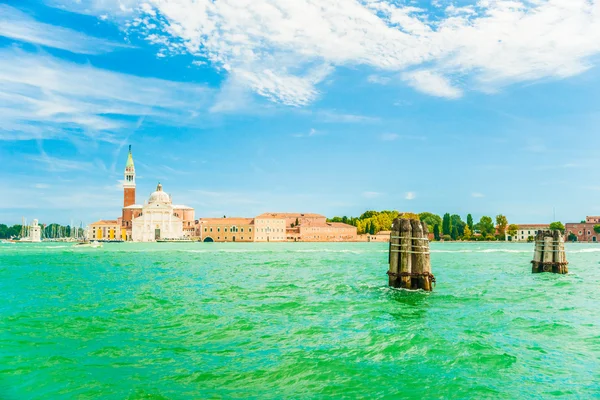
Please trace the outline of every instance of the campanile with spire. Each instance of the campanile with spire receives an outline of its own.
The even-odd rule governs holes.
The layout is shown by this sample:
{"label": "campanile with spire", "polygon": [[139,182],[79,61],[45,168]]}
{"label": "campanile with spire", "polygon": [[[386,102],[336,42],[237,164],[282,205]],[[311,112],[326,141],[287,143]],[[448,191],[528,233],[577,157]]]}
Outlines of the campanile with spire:
{"label": "campanile with spire", "polygon": [[127,207],[135,204],[136,196],[135,169],[131,149],[131,145],[129,145],[129,151],[126,165],[124,173],[124,201],[123,206]]}

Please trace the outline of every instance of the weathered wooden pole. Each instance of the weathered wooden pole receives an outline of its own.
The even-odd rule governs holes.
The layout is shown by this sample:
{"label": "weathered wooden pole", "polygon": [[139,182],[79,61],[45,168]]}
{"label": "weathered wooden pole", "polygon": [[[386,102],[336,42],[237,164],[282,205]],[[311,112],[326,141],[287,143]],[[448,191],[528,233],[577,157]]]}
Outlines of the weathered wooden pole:
{"label": "weathered wooden pole", "polygon": [[543,252],[543,231],[539,231],[536,236],[535,241],[535,245],[534,258],[532,262],[532,273],[537,273],[541,272],[540,269],[542,260]]}
{"label": "weathered wooden pole", "polygon": [[561,232],[557,230],[540,231],[536,236],[534,258],[532,262],[532,273],[551,272],[560,274],[564,274],[568,273],[568,263],[566,258],[564,238]]}
{"label": "weathered wooden pole", "polygon": [[401,252],[400,243],[401,231],[400,224],[400,220],[396,219],[392,225],[392,229],[390,238],[389,255],[389,264],[390,266],[388,275],[389,277],[389,287],[400,287],[399,282],[401,277],[398,275],[399,269],[399,260]]}
{"label": "weathered wooden pole", "polygon": [[400,265],[399,269],[401,274],[401,284],[399,287],[410,289],[411,287],[412,259],[412,254],[410,253],[412,249],[412,226],[410,220],[406,219],[399,219],[400,230],[401,241]]}
{"label": "weathered wooden pole", "polygon": [[428,228],[426,224],[418,220],[414,220],[403,218],[399,218],[394,221],[390,238],[389,261],[390,265],[388,273],[389,277],[389,285],[393,287],[409,289],[422,289],[426,291],[431,291],[435,279],[431,272],[431,266],[429,250]]}
{"label": "weathered wooden pole", "polygon": [[554,254],[553,237],[549,232],[546,232],[543,243],[544,245],[543,257],[542,272],[552,272],[552,266]]}

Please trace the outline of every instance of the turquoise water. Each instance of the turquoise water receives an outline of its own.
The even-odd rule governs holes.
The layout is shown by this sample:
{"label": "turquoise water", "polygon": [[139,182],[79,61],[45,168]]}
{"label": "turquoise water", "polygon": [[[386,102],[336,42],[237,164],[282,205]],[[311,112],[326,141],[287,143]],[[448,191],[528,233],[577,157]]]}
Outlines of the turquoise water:
{"label": "turquoise water", "polygon": [[600,392],[600,246],[578,244],[567,246],[570,275],[531,274],[532,244],[432,244],[432,267],[438,283],[433,293],[399,291],[387,289],[387,244],[366,243],[326,244],[120,244],[105,245],[102,249],[78,249],[66,244],[0,244],[0,399],[104,398],[109,399],[259,398],[443,398],[511,399],[520,398],[599,398]]}

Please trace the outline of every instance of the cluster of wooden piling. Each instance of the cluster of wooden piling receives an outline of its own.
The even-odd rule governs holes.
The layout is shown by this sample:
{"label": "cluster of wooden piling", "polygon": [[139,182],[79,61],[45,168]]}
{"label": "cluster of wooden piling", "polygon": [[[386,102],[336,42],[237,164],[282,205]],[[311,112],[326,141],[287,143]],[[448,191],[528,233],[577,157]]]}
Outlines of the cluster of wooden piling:
{"label": "cluster of wooden piling", "polygon": [[568,274],[568,263],[566,258],[564,237],[561,232],[557,230],[552,231],[547,230],[543,231],[539,231],[535,239],[535,245],[534,258],[532,262],[532,273],[550,272],[561,274]]}
{"label": "cluster of wooden piling", "polygon": [[389,259],[389,286],[396,288],[432,290],[432,284],[435,283],[435,278],[431,271],[431,266],[429,244],[429,233],[427,224],[418,220],[399,218],[393,222],[390,240]]}

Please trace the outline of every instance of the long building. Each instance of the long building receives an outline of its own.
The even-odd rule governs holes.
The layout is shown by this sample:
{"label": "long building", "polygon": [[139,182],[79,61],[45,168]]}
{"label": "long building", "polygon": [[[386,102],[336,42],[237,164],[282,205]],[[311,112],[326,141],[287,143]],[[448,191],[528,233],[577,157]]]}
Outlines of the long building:
{"label": "long building", "polygon": [[505,240],[515,242],[522,242],[533,241],[535,237],[540,230],[548,230],[550,226],[547,224],[519,224],[516,235],[509,235],[507,231],[505,233]]}
{"label": "long building", "polygon": [[200,218],[197,223],[196,235],[201,241],[208,242],[253,242],[255,231],[253,218]]}

